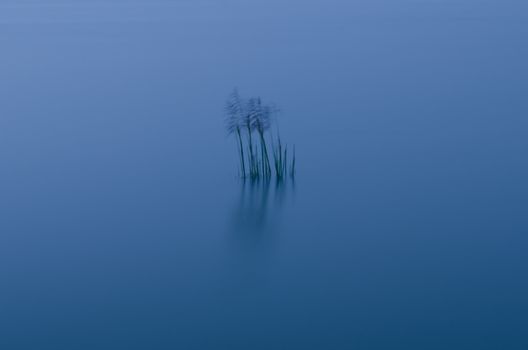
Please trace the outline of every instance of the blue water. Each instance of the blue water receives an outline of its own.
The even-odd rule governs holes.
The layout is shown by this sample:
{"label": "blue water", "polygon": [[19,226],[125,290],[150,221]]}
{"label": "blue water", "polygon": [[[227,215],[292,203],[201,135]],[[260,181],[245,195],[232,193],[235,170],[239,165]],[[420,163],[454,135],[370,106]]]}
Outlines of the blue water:
{"label": "blue water", "polygon": [[[528,105],[525,100],[528,89],[528,5],[525,1],[503,0],[392,1],[386,0],[272,1],[46,1],[0,2],[0,349],[528,349],[528,215]],[[250,183],[237,178],[236,142],[224,133],[223,102],[236,85],[244,96],[258,95],[282,108],[277,121],[283,140],[296,145],[298,170],[295,181]]]}

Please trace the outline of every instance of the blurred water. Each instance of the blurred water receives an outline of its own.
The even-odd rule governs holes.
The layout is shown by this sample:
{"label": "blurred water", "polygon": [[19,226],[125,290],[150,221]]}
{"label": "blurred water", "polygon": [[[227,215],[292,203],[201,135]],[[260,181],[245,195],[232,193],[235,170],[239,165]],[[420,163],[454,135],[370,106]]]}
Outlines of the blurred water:
{"label": "blurred water", "polygon": [[[2,349],[450,349],[524,349],[528,346],[527,217],[528,202],[527,123],[528,4],[522,1],[386,1],[192,1],[39,1],[5,1],[0,4],[0,343]],[[246,96],[257,95],[282,107],[278,122],[283,139],[297,146],[298,174],[294,182],[244,182],[236,177],[236,145],[223,131],[222,103],[235,85]]]}

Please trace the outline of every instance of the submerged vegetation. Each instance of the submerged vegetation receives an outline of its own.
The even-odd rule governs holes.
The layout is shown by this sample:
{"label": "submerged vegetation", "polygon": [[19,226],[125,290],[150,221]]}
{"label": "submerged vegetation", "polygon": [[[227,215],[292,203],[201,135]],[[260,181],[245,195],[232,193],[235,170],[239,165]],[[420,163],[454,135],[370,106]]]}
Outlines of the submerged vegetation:
{"label": "submerged vegetation", "polygon": [[[236,88],[228,98],[226,105],[226,127],[229,134],[235,135],[237,143],[237,149],[240,165],[240,174],[242,178],[259,179],[270,179],[274,174],[279,181],[288,176],[295,177],[295,146],[293,150],[290,163],[288,163],[288,145],[282,144],[278,130],[276,143],[271,133],[272,119],[278,110],[274,107],[263,104],[258,96],[247,99],[241,98]],[[268,145],[271,145],[271,160]]]}

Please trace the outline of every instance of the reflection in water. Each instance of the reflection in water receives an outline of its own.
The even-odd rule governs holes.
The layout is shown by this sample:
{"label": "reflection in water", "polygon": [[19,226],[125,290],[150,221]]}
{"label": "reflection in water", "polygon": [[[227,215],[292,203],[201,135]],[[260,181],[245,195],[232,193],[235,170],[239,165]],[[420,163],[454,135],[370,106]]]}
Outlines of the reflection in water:
{"label": "reflection in water", "polygon": [[295,183],[293,178],[288,180],[273,180],[269,179],[257,180],[242,180],[240,188],[240,192],[237,205],[234,214],[234,225],[235,231],[244,234],[258,234],[263,231],[269,231],[276,227],[280,213],[286,200],[293,195],[295,188]]}
{"label": "reflection in water", "polygon": [[267,263],[276,245],[280,230],[280,218],[286,203],[293,198],[295,184],[293,179],[283,180],[243,180],[240,184],[240,190],[233,214],[229,237],[232,261],[238,267],[232,270],[235,274],[232,278],[243,283],[241,287],[245,290],[250,287],[247,283],[258,285],[265,274]]}

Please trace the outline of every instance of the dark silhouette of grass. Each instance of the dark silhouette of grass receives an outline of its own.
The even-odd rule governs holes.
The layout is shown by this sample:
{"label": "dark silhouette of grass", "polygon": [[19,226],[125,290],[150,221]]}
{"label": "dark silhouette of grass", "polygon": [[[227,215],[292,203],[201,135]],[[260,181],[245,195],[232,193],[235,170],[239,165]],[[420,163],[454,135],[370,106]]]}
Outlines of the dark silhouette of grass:
{"label": "dark silhouette of grass", "polygon": [[245,164],[244,151],[242,135],[241,131],[242,125],[241,126],[242,110],[242,104],[237,90],[235,89],[230,96],[226,104],[227,119],[226,120],[226,127],[229,134],[236,133],[237,138],[239,146],[238,150],[240,159],[241,169],[241,175],[245,176],[246,171]]}
{"label": "dark silhouette of grass", "polygon": [[[272,116],[277,112],[276,108],[262,104],[261,99],[258,97],[245,100],[241,98],[237,90],[235,88],[227,100],[226,107],[227,118],[226,119],[226,127],[229,134],[235,134],[237,141],[237,151],[239,155],[240,165],[240,173],[243,178],[257,179],[261,178],[268,179],[272,177],[273,173],[268,149],[269,149],[266,135],[268,134],[272,123]],[[287,145],[283,147],[278,134],[278,143],[276,146],[270,134],[273,160],[276,179],[282,179],[288,175],[288,168]],[[292,177],[295,175],[295,153],[294,151],[292,162],[289,166],[289,172]],[[254,132],[258,138],[255,144],[253,136]]]}

